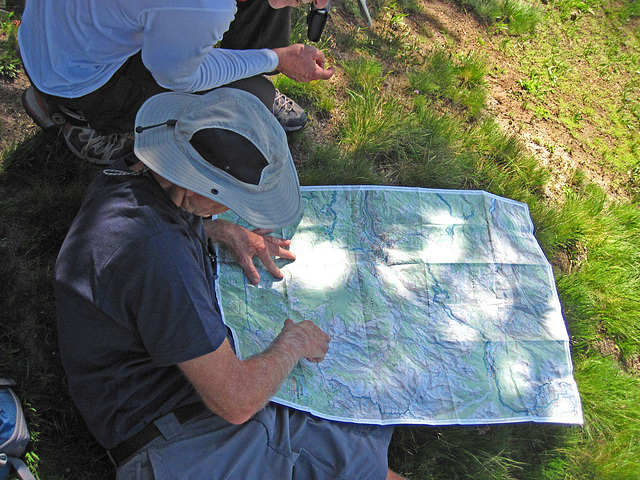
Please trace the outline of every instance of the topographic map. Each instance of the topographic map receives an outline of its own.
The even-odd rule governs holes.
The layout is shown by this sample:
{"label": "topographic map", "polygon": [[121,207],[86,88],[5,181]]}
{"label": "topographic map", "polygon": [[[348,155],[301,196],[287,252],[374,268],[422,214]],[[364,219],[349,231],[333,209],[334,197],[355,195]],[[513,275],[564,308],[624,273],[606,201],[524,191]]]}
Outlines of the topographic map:
{"label": "topographic map", "polygon": [[[528,421],[579,424],[583,421],[580,399],[573,375],[568,336],[551,268],[533,234],[533,227],[527,205],[480,191],[437,190],[405,187],[303,187],[304,212],[298,223],[273,233],[290,240],[296,261],[278,261],[285,278],[278,281],[262,268],[260,286],[250,285],[229,254],[220,248],[218,293],[224,320],[233,331],[238,355],[243,359],[265,349],[281,330],[285,319],[313,320],[333,338],[326,359],[317,365],[302,359],[273,400],[329,419],[374,424],[486,424]],[[232,214],[220,217],[241,222]]]}

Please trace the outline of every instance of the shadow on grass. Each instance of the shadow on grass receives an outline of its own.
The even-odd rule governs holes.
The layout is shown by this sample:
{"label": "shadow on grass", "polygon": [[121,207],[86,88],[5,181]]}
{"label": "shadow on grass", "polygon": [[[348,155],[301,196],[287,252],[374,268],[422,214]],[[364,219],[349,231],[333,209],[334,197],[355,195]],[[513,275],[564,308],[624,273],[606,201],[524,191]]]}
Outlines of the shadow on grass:
{"label": "shadow on grass", "polygon": [[570,460],[562,454],[563,450],[576,441],[579,427],[525,423],[507,425],[496,425],[488,427],[476,426],[418,427],[397,427],[389,449],[390,467],[397,471],[411,473],[409,478],[424,480],[455,480],[472,479],[476,480],[503,479],[536,480],[564,478]]}
{"label": "shadow on grass", "polygon": [[[18,382],[17,392],[24,403],[32,438],[27,457],[31,467],[43,479],[112,479],[115,473],[104,452],[90,434],[68,395],[65,377],[58,354],[53,295],[52,279],[56,256],[90,182],[100,170],[80,162],[67,151],[62,141],[54,135],[42,133],[28,139],[4,157],[0,172],[0,312],[0,376],[12,378]],[[562,478],[561,473],[567,466],[563,452],[576,438],[572,429],[554,426],[519,424],[484,429],[475,427],[398,427],[389,452],[391,467],[416,479],[499,479],[514,478],[534,480]],[[323,158],[334,158],[326,152]]]}
{"label": "shadow on grass", "polygon": [[0,313],[0,376],[11,378],[17,382],[16,392],[22,400],[31,434],[31,442],[27,450],[27,462],[41,479],[95,479],[114,478],[113,470],[103,450],[92,437],[68,395],[65,376],[59,359],[52,282],[56,257],[68,229],[80,205],[88,184],[100,170],[83,164],[69,153],[60,138],[53,134],[41,133],[27,139],[11,151],[4,154],[0,171]]}

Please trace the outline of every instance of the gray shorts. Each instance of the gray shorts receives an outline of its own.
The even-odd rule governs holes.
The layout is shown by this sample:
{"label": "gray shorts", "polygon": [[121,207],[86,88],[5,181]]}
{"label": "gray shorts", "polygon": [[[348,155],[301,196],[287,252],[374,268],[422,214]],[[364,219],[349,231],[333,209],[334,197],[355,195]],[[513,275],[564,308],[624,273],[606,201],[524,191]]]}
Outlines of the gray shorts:
{"label": "gray shorts", "polygon": [[155,439],[118,469],[117,480],[162,480],[166,479],[185,480],[282,480],[291,479],[306,480],[323,479],[368,480],[385,479],[387,471],[387,451],[393,430],[391,426],[364,425],[323,420],[306,413],[271,403],[243,425],[232,425],[217,416],[204,414],[180,426],[172,413],[156,421],[164,435]]}

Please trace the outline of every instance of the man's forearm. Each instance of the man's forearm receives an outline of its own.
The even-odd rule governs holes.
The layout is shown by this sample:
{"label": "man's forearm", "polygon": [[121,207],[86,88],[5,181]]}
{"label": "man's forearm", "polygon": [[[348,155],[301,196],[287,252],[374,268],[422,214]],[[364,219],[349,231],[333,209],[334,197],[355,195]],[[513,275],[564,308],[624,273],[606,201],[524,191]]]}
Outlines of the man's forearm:
{"label": "man's forearm", "polygon": [[322,360],[327,350],[329,337],[310,321],[294,325],[292,321],[286,326],[266,350],[243,361],[243,366],[248,376],[254,381],[243,382],[247,390],[241,396],[251,399],[244,414],[242,421],[245,421],[266,405],[269,400],[278,390],[301,358],[306,358],[311,361],[318,362]]}
{"label": "man's forearm", "polygon": [[244,394],[248,400],[247,409],[244,413],[241,424],[263,408],[280,388],[293,369],[301,359],[300,355],[295,352],[295,346],[286,341],[274,341],[266,350],[243,361],[243,366],[247,374],[247,379],[254,379],[245,383],[247,390]]}
{"label": "man's forearm", "polygon": [[235,2],[225,2],[213,10],[209,8],[168,8],[152,7],[147,9],[142,49],[142,57],[145,65],[149,70],[158,84],[170,90],[180,92],[190,92],[205,91],[238,80],[274,70],[279,60],[276,53],[267,49],[253,50],[228,50],[211,47],[221,40],[234,18]]}
{"label": "man's forearm", "polygon": [[310,321],[294,323],[288,320],[282,331],[264,352],[244,360],[240,360],[231,349],[227,341],[214,352],[180,364],[180,367],[192,383],[207,406],[215,413],[232,423],[239,424],[245,422],[264,406],[279,388],[297,363],[302,357],[318,363],[323,359],[328,349],[329,336]]}

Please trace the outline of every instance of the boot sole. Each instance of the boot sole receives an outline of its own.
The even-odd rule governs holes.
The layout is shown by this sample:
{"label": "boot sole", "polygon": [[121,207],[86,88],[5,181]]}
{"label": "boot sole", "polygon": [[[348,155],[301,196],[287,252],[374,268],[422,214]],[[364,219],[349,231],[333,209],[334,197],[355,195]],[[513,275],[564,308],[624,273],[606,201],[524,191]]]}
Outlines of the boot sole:
{"label": "boot sole", "polygon": [[61,123],[57,123],[49,114],[48,107],[40,95],[38,95],[33,86],[29,86],[22,94],[22,105],[26,112],[39,127],[44,130],[49,130],[53,128],[59,128],[67,121],[61,116]]}

